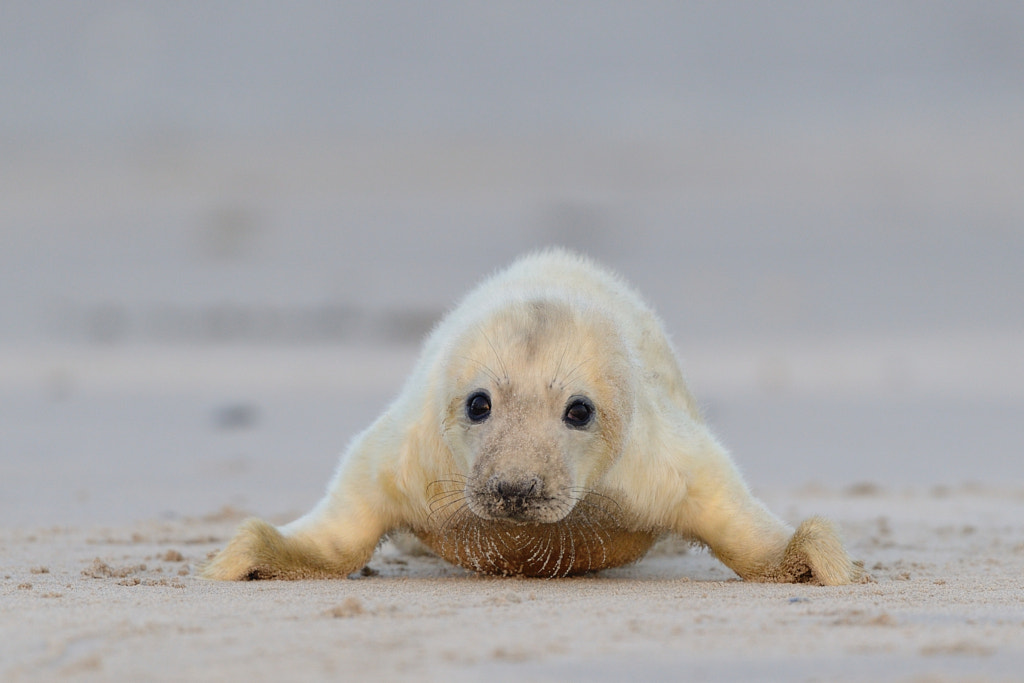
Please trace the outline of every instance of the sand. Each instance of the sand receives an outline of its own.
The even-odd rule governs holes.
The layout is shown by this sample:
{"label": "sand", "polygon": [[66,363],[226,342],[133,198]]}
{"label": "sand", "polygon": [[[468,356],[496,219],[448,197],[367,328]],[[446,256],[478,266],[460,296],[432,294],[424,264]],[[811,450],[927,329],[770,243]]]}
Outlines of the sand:
{"label": "sand", "polygon": [[[0,679],[14,681],[53,679],[94,680],[751,680],[1012,681],[1024,672],[1024,489],[998,447],[925,465],[926,452],[900,441],[899,430],[879,417],[905,406],[898,423],[915,434],[962,431],[979,399],[961,386],[968,399],[942,398],[930,381],[885,400],[863,383],[843,384],[852,360],[835,347],[793,345],[761,351],[786,363],[792,379],[780,390],[777,378],[758,390],[759,363],[729,363],[729,357],[757,357],[757,350],[686,347],[709,412],[760,497],[791,523],[815,513],[833,517],[874,578],[871,583],[835,588],[743,583],[706,552],[677,543],[662,544],[636,565],[575,579],[539,580],[477,576],[430,556],[407,556],[385,543],[360,576],[334,581],[219,583],[198,578],[197,568],[250,513],[286,522],[315,502],[334,464],[334,452],[396,392],[416,349],[85,348],[11,353],[5,385],[3,425],[11,456],[5,457],[0,538]],[[861,446],[833,425],[864,425],[873,419],[882,426],[853,476],[846,468]],[[954,431],[936,415],[964,415]],[[1019,405],[1012,393],[994,394],[1009,409]],[[862,348],[859,363],[871,369],[871,354]],[[54,389],[54,367],[63,368],[58,390]],[[905,457],[885,457],[886,449],[902,449]]]}
{"label": "sand", "polygon": [[160,680],[882,680],[886,681],[1019,680],[1024,660],[1024,492],[971,488],[911,492],[864,485],[848,490],[771,491],[765,498],[794,518],[820,511],[839,521],[855,555],[866,560],[873,582],[837,588],[743,583],[705,552],[674,544],[659,546],[639,564],[576,579],[546,580],[480,577],[428,556],[407,556],[385,543],[361,575],[336,581],[216,583],[197,578],[196,567],[228,538],[243,513],[230,509],[206,517],[105,527],[4,530],[0,542],[4,559],[0,645],[3,680]]}

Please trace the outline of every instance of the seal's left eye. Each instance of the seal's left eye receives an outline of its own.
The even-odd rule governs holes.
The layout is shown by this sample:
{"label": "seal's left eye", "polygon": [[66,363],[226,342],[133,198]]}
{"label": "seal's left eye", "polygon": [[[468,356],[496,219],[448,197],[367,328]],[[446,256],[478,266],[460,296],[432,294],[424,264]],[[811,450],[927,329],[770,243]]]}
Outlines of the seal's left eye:
{"label": "seal's left eye", "polygon": [[491,409],[491,401],[489,395],[483,391],[476,391],[467,398],[466,405],[466,413],[468,418],[473,422],[480,422],[484,420],[489,416]]}
{"label": "seal's left eye", "polygon": [[563,421],[569,426],[578,429],[586,427],[592,420],[595,412],[594,407],[590,400],[584,397],[574,397],[570,399],[563,417]]}

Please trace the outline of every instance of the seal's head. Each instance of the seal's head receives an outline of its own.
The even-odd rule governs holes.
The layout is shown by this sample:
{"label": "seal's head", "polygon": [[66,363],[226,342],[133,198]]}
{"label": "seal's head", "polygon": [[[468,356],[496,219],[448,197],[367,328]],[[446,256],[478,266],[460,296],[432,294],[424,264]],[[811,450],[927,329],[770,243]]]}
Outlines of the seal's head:
{"label": "seal's head", "polygon": [[615,325],[600,311],[558,298],[539,298],[509,303],[481,320],[473,321],[449,350],[445,413],[442,420],[442,434],[465,481],[465,504],[479,519],[521,524],[553,524],[568,516],[621,454],[634,405],[629,353]]}

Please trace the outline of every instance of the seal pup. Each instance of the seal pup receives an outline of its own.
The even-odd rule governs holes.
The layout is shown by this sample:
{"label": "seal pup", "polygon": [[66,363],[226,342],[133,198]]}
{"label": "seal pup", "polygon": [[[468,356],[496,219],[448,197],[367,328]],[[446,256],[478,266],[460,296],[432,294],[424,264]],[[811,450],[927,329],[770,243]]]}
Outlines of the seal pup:
{"label": "seal pup", "polygon": [[637,562],[663,534],[677,534],[703,545],[744,580],[839,585],[862,579],[863,565],[851,561],[832,523],[815,516],[792,529],[752,496],[729,455],[707,428],[685,383],[675,354],[657,316],[623,280],[582,257],[560,249],[527,255],[471,291],[431,332],[411,375],[394,403],[349,445],[322,500],[307,515],[278,528],[256,518],[245,521],[233,539],[201,571],[208,578],[233,580],[343,577],[362,568],[386,533],[407,530],[444,559],[477,572],[557,578]]}

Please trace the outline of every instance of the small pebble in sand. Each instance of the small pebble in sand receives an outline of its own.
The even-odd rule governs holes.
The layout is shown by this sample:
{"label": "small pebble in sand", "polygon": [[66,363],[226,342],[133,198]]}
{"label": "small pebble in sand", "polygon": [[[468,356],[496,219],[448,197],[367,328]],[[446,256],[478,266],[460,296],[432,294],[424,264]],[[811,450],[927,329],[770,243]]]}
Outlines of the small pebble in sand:
{"label": "small pebble in sand", "polygon": [[146,571],[147,567],[145,564],[133,565],[114,568],[99,558],[95,558],[90,567],[81,571],[82,575],[91,578],[124,578],[142,571]]}
{"label": "small pebble in sand", "polygon": [[365,610],[361,601],[355,597],[348,597],[342,604],[332,608],[326,612],[328,615],[336,618],[346,618],[364,614]]}

